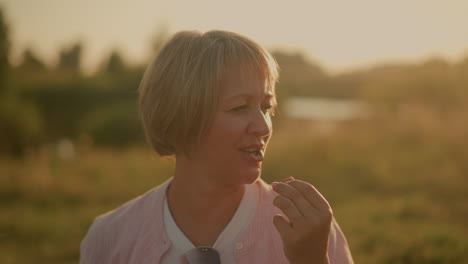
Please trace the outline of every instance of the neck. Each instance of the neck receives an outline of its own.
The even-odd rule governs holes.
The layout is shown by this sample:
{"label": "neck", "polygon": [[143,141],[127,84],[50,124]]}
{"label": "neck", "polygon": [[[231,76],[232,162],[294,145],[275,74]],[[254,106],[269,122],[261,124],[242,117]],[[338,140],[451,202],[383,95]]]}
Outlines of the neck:
{"label": "neck", "polygon": [[[175,175],[173,180],[170,185],[168,191],[168,201],[170,208],[180,207],[188,211],[192,211],[191,215],[198,215],[203,216],[208,214],[212,211],[216,211],[216,209],[225,207],[231,205],[237,208],[243,196],[244,190],[244,185],[220,185],[214,184],[206,180],[189,179]],[[191,177],[195,175],[190,175],[187,177]]]}
{"label": "neck", "polygon": [[174,178],[169,187],[167,194],[168,204],[173,218],[180,230],[197,246],[206,246],[211,244],[224,229],[235,213],[242,199],[244,192],[244,185],[225,185],[217,183],[213,180],[220,175],[211,175],[206,170],[202,170],[192,167],[178,167],[176,161],[176,168]]}

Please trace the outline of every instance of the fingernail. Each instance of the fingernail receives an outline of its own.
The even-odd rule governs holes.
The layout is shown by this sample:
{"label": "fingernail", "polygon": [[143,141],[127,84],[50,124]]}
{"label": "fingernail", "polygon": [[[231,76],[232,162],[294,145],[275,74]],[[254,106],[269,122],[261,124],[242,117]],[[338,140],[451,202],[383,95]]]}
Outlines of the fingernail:
{"label": "fingernail", "polygon": [[279,182],[274,181],[276,182],[272,182],[271,186],[272,186],[273,189],[278,183]]}
{"label": "fingernail", "polygon": [[289,177],[288,178],[283,181],[286,182],[287,182],[295,180],[295,178],[291,176]]}

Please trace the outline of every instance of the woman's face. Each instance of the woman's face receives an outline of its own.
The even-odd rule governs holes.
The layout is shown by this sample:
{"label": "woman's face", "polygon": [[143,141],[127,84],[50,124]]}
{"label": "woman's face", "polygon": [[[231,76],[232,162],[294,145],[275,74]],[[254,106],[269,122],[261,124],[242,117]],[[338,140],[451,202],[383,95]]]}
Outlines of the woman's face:
{"label": "woman's face", "polygon": [[192,157],[209,172],[210,180],[220,184],[243,184],[252,183],[260,176],[262,163],[268,142],[272,133],[272,123],[270,113],[275,100],[274,95],[267,90],[264,80],[249,74],[251,76],[242,76],[238,74],[231,74],[224,82],[218,108],[210,128]]}

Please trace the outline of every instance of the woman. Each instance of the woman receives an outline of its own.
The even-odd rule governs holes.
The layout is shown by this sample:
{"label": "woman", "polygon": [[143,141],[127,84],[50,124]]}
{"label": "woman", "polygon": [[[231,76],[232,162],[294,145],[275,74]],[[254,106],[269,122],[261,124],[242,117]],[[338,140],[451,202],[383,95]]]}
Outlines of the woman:
{"label": "woman", "polygon": [[262,161],[272,133],[271,117],[276,106],[275,87],[278,77],[277,66],[271,55],[254,41],[235,33],[223,31],[198,32],[184,31],[173,36],[148,68],[140,85],[140,111],[148,140],[154,150],[162,156],[173,156],[176,161],[174,175],[164,183],[115,210],[96,219],[81,245],[81,263],[353,263],[344,235],[333,219],[330,206],[317,190],[308,183],[290,178],[282,183],[274,183],[270,186],[260,179]]}

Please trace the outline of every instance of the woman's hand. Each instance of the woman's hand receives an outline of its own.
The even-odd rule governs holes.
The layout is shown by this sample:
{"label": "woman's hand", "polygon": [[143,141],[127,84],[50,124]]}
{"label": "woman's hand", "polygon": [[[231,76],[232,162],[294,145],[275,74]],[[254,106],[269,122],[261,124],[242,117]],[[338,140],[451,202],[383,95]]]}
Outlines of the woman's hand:
{"label": "woman's hand", "polygon": [[291,264],[314,263],[329,263],[327,251],[328,251],[328,239],[333,215],[331,207],[324,197],[310,184],[290,177],[286,182],[282,183],[275,182],[272,184],[273,190],[279,194],[273,201],[274,205],[280,209],[285,215],[276,215],[273,220],[274,224],[280,235],[283,241],[285,254]]}

